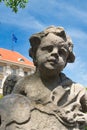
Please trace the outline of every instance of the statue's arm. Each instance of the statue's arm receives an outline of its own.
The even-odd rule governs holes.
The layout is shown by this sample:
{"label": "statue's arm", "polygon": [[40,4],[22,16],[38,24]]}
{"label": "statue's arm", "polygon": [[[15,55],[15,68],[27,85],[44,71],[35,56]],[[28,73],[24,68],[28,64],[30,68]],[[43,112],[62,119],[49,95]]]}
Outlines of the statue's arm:
{"label": "statue's arm", "polygon": [[19,94],[26,95],[25,90],[26,87],[25,87],[23,83],[25,82],[22,80],[21,80],[18,82],[17,83],[14,88],[12,92],[13,93],[15,94]]}

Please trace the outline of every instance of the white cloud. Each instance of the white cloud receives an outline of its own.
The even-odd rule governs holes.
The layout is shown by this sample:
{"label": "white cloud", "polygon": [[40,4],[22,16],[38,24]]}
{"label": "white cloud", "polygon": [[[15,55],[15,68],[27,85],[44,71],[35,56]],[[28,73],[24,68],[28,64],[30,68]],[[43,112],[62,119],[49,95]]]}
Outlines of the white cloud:
{"label": "white cloud", "polygon": [[75,39],[86,41],[87,41],[87,33],[79,28],[68,28],[67,31],[68,34],[71,34],[69,35]]}
{"label": "white cloud", "polygon": [[82,59],[85,63],[86,62],[87,65],[87,59],[86,61],[87,53],[87,43],[86,45],[87,41],[87,35],[86,31],[84,31],[79,28],[70,28],[71,29],[67,29],[66,33],[67,32],[70,36],[72,39],[74,46],[74,50],[76,54],[76,56],[79,55]]}
{"label": "white cloud", "polygon": [[[14,26],[21,27],[23,29],[27,29],[27,30],[31,28],[34,29],[40,29],[40,30],[44,28],[44,24],[39,21],[39,19],[37,19],[33,16],[32,16],[28,13],[28,9],[26,8],[23,10],[20,9],[18,13],[16,14],[12,12],[11,11],[10,9],[6,7],[2,4],[1,6],[0,13],[0,22],[3,23],[11,25],[9,26]],[[4,11],[3,9],[4,7]]]}
{"label": "white cloud", "polygon": [[76,59],[75,63],[71,64],[69,64],[67,65],[65,70],[64,71],[66,74],[67,75],[73,80],[76,82],[78,82],[84,85],[85,86],[87,86],[87,72],[86,67],[87,69],[86,65],[87,66],[85,62],[82,62],[84,61],[79,58],[81,57],[76,58]]}
{"label": "white cloud", "polygon": [[43,24],[38,21],[40,20],[37,20],[33,17],[31,16],[27,16],[27,18],[25,14],[24,17],[20,17],[20,15],[19,14],[15,15],[10,15],[8,12],[7,17],[8,18],[4,18],[4,15],[2,18],[1,23],[9,24],[14,26],[21,27],[23,28],[21,29],[25,28],[24,29],[34,28],[32,29],[41,29],[45,26]]}
{"label": "white cloud", "polygon": [[[46,25],[44,25],[43,21],[41,24],[40,20],[41,19],[36,16],[35,18],[35,15],[40,15],[42,17],[47,17],[54,18],[54,17],[56,18],[61,16],[62,17],[70,16],[70,15],[74,17],[74,18],[78,18],[82,21],[86,23],[87,23],[87,14],[86,12],[81,10],[77,8],[73,4],[69,4],[69,3],[65,1],[65,3],[63,0],[63,2],[56,0],[51,0],[45,1],[37,0],[39,1],[31,0],[33,1],[29,1],[29,2],[25,9],[23,10],[20,9],[18,13],[16,14],[10,11],[12,10],[6,7],[2,4],[1,3],[0,12],[0,16],[1,22],[8,24],[9,24],[25,28],[26,29],[33,28],[42,30]],[[34,12],[34,15],[32,15],[32,12]],[[57,23],[57,21],[54,22]],[[69,18],[70,20],[70,17]]]}
{"label": "white cloud", "polygon": [[[82,56],[83,59],[86,60],[84,59],[83,55],[86,56],[87,55],[86,51],[87,53],[87,43],[86,45],[87,39],[87,35],[86,31],[81,30],[83,29],[77,28],[68,28],[67,27],[66,32],[71,38],[73,42],[74,46],[75,53],[81,56]],[[83,52],[84,50],[84,54]]]}
{"label": "white cloud", "polygon": [[[66,16],[70,15],[75,17],[74,18],[78,19],[78,18],[83,22],[87,24],[87,12],[83,9],[85,8],[80,9],[82,8],[77,8],[79,7],[74,4],[74,6],[71,1],[71,3],[65,2],[67,1],[63,2],[65,1],[61,2],[56,1],[56,3],[54,3],[56,7],[58,7],[60,10],[61,8],[60,13],[62,13],[63,17],[64,16],[68,15]],[[85,4],[87,4],[86,1]],[[56,13],[58,13],[57,10]],[[81,1],[80,4],[81,6]],[[71,18],[70,16],[69,19]],[[73,20],[73,19],[72,18],[72,20]]]}

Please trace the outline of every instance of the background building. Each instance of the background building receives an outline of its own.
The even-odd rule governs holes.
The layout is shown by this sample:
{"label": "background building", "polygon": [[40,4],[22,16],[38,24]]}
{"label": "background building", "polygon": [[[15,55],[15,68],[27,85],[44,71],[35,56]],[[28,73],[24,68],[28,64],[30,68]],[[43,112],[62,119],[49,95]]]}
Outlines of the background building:
{"label": "background building", "polygon": [[6,78],[9,74],[16,74],[22,76],[27,75],[31,75],[29,74],[34,73],[35,69],[35,68],[32,62],[31,62],[26,58],[24,56],[17,52],[1,48],[0,49],[0,93],[2,93],[3,84]]}

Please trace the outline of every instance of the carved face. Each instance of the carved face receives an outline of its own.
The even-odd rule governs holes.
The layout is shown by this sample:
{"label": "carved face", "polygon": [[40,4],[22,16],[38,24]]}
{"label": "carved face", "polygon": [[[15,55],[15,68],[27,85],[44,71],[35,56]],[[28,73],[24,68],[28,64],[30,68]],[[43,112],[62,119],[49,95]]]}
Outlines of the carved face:
{"label": "carved face", "polygon": [[45,69],[43,68],[48,69],[52,71],[53,70],[59,71],[58,72],[62,70],[65,66],[67,61],[67,58],[69,54],[66,43],[62,38],[51,33],[49,34],[44,38],[42,39],[41,43],[38,48],[36,54],[36,58],[38,66],[40,69]]}

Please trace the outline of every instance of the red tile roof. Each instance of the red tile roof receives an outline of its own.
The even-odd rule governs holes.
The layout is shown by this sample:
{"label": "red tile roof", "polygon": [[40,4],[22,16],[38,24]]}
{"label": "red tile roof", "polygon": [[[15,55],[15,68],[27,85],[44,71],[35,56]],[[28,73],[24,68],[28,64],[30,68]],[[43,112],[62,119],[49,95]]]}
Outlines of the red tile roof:
{"label": "red tile roof", "polygon": [[2,60],[16,63],[26,65],[33,66],[33,63],[26,58],[22,55],[19,53],[15,51],[8,50],[6,49],[0,48],[0,60]]}

